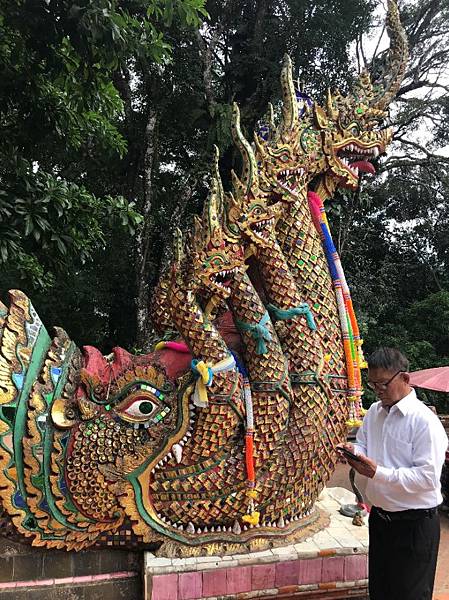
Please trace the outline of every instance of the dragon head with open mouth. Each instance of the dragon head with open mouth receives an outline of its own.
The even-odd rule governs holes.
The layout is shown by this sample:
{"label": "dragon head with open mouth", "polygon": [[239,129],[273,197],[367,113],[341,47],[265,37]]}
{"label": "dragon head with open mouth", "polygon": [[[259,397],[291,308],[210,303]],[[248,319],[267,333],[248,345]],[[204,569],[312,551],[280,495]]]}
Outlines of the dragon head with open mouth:
{"label": "dragon head with open mouth", "polygon": [[334,93],[328,92],[323,108],[295,86],[292,74],[292,65],[289,57],[285,56],[281,75],[282,103],[282,117],[278,126],[275,126],[272,106],[262,121],[255,139],[256,164],[259,172],[259,185],[261,192],[271,195],[271,200],[294,201],[315,177],[322,176],[333,181],[332,189],[338,186],[354,189],[358,188],[360,173],[375,173],[375,161],[386,149],[392,138],[392,130],[382,125],[386,118],[388,106],[398,92],[405,73],[408,57],[408,47],[405,33],[400,21],[396,0],[389,0],[386,25],[390,40],[390,48],[385,53],[383,62],[373,76],[365,70],[357,78],[350,93],[345,96],[338,91]]}
{"label": "dragon head with open mouth", "polygon": [[270,196],[267,191],[261,190],[259,172],[254,151],[242,132],[240,126],[240,115],[238,107],[234,102],[233,108],[232,133],[234,142],[241,152],[243,164],[242,180],[232,171],[234,193],[227,196],[226,201],[226,215],[227,231],[232,231],[241,235],[246,242],[256,246],[269,247],[275,240],[275,227],[281,211],[281,202],[269,205],[268,200]]}
{"label": "dragon head with open mouth", "polygon": [[337,185],[354,190],[358,187],[360,173],[375,173],[374,161],[385,151],[392,138],[392,129],[382,125],[388,115],[387,111],[390,103],[396,95],[404,78],[408,57],[408,46],[405,32],[400,21],[398,8],[395,0],[389,0],[386,26],[390,39],[390,48],[385,53],[382,65],[374,75],[365,70],[358,77],[351,92],[345,97],[338,91],[334,93],[328,92],[325,108],[314,105],[314,113],[316,124],[323,137],[323,147],[326,158],[326,177],[334,178]]}
{"label": "dragon head with open mouth", "polygon": [[223,207],[223,192],[219,175],[212,176],[210,195],[204,206],[202,221],[196,217],[193,238],[193,246],[195,257],[193,261],[196,277],[200,288],[207,291],[209,295],[215,295],[222,301],[227,299],[231,292],[230,282],[241,271],[245,270],[244,258],[238,237],[233,238],[234,243],[229,243],[222,229],[221,218]]}

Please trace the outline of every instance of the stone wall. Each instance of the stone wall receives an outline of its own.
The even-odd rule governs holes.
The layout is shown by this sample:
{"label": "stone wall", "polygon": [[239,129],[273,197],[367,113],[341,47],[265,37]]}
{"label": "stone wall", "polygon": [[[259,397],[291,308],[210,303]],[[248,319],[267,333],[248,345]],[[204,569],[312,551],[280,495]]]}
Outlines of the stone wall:
{"label": "stone wall", "polygon": [[0,600],[99,600],[121,600],[141,600],[142,596],[141,574],[143,553],[114,550],[105,550],[73,552],[45,550],[13,542],[8,539],[0,537]]}

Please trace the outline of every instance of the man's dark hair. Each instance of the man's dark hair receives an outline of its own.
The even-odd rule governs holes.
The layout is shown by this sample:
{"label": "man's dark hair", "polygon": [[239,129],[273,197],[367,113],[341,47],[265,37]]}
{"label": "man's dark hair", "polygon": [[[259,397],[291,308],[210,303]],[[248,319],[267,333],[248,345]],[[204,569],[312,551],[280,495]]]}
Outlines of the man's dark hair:
{"label": "man's dark hair", "polygon": [[398,349],[386,347],[380,347],[373,352],[367,359],[368,367],[371,369],[383,369],[393,371],[407,372],[409,369],[409,361]]}

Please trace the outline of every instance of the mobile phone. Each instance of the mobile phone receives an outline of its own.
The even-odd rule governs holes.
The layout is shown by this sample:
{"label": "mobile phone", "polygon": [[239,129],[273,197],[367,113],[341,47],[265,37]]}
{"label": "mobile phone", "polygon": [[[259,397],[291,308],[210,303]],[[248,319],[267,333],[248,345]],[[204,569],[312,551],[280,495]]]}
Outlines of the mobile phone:
{"label": "mobile phone", "polygon": [[342,453],[345,457],[358,462],[362,462],[361,461],[360,457],[348,450],[347,448],[343,447],[338,447],[337,450],[338,451]]}

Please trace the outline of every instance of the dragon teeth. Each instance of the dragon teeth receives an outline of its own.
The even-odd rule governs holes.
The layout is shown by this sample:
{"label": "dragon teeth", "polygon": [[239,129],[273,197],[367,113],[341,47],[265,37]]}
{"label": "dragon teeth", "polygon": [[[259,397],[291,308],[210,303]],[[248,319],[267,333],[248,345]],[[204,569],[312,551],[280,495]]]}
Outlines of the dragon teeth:
{"label": "dragon teeth", "polygon": [[192,522],[189,522],[186,529],[186,532],[190,534],[194,534],[195,533],[195,529]]}
{"label": "dragon teeth", "polygon": [[172,448],[172,452],[174,456],[176,461],[178,464],[180,463],[182,459],[183,449],[181,445],[179,444],[175,444]]}

